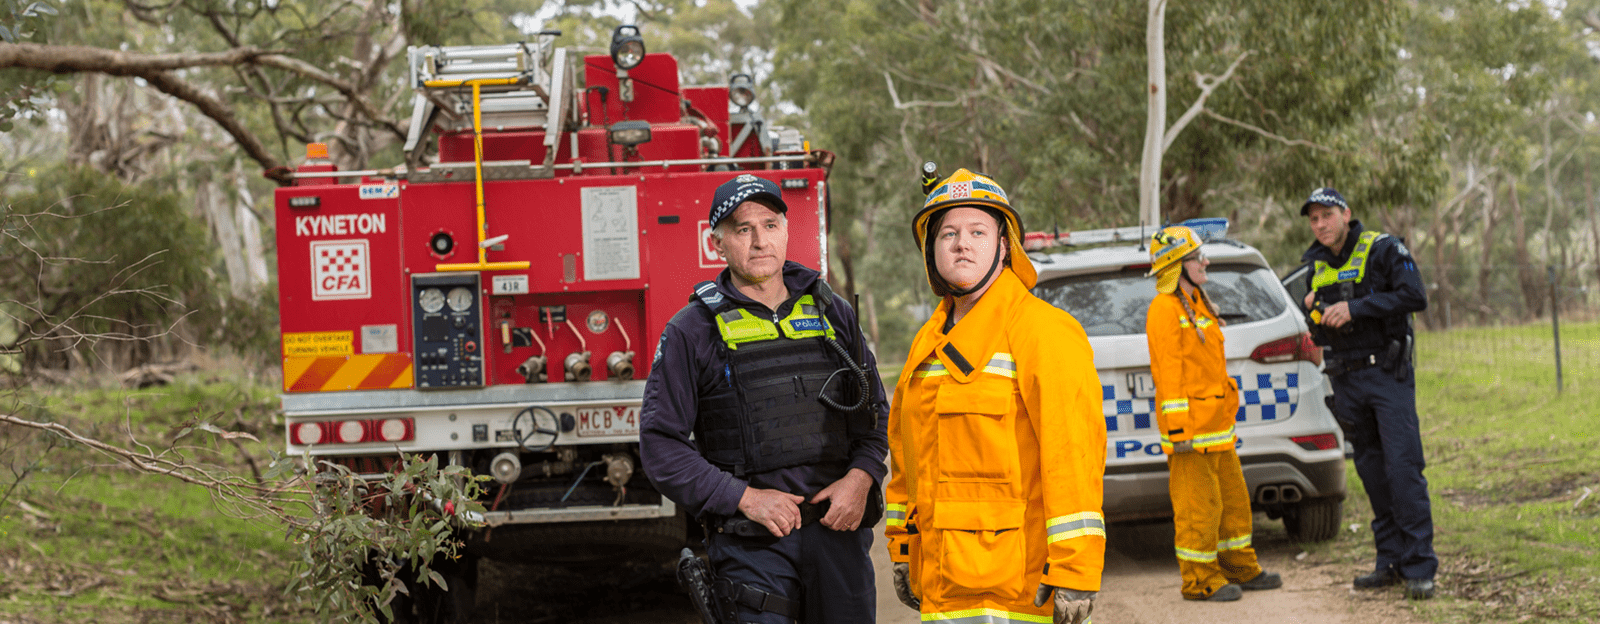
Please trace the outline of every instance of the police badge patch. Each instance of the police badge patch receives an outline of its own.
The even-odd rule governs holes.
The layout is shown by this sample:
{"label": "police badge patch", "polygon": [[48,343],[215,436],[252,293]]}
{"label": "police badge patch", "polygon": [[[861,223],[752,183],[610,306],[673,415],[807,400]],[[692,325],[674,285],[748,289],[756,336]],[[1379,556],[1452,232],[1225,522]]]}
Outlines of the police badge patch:
{"label": "police badge patch", "polygon": [[1405,244],[1401,240],[1396,239],[1396,248],[1399,254],[1403,257],[1410,257],[1409,251]]}
{"label": "police badge patch", "polygon": [[751,174],[743,174],[734,179],[739,183],[744,184],[754,182],[757,178]]}

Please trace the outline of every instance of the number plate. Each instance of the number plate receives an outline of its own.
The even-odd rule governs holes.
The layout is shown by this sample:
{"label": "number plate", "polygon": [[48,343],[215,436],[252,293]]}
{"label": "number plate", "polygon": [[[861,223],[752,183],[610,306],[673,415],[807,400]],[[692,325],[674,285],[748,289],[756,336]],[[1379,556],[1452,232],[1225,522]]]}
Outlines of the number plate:
{"label": "number plate", "polygon": [[579,408],[577,412],[577,422],[576,432],[579,437],[588,437],[637,435],[639,430],[638,425],[638,406],[619,407]]}
{"label": "number plate", "polygon": [[1128,387],[1133,398],[1140,399],[1149,399],[1154,398],[1156,390],[1151,373],[1131,373],[1127,375]]}

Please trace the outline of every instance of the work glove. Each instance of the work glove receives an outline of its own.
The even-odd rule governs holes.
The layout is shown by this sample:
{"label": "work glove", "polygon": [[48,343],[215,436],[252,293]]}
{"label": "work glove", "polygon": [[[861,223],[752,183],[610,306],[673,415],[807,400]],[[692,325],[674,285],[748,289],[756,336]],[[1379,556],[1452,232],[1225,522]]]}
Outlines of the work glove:
{"label": "work glove", "polygon": [[1053,624],[1083,624],[1088,621],[1093,609],[1093,601],[1098,592],[1081,591],[1064,588],[1058,588],[1041,582],[1038,588],[1034,602],[1035,606],[1043,606],[1046,600],[1053,593],[1054,605]]}
{"label": "work glove", "polygon": [[907,606],[920,612],[920,599],[915,595],[910,586],[909,563],[893,563],[893,586],[898,599]]}

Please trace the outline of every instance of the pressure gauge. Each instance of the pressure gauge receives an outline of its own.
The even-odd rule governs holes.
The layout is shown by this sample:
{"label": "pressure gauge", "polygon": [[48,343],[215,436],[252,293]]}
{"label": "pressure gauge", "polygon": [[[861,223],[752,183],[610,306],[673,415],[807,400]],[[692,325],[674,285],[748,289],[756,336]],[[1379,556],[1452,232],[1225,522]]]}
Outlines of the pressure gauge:
{"label": "pressure gauge", "polygon": [[419,304],[425,313],[437,313],[442,309],[445,303],[445,297],[441,290],[437,288],[427,288],[420,293],[419,298]]}
{"label": "pressure gauge", "polygon": [[463,287],[456,287],[449,292],[448,299],[448,304],[453,311],[460,312],[468,310],[472,304],[473,294],[470,289]]}

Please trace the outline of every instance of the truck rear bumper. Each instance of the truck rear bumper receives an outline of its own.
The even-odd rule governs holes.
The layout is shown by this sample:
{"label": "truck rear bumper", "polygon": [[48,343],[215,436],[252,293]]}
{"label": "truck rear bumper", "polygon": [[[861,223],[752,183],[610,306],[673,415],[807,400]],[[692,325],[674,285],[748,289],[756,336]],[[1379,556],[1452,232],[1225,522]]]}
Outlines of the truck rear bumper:
{"label": "truck rear bumper", "polygon": [[523,524],[556,523],[608,520],[650,519],[674,516],[676,512],[675,504],[664,498],[659,505],[586,506],[579,507],[539,509],[540,508],[484,512],[482,521],[490,527]]}

